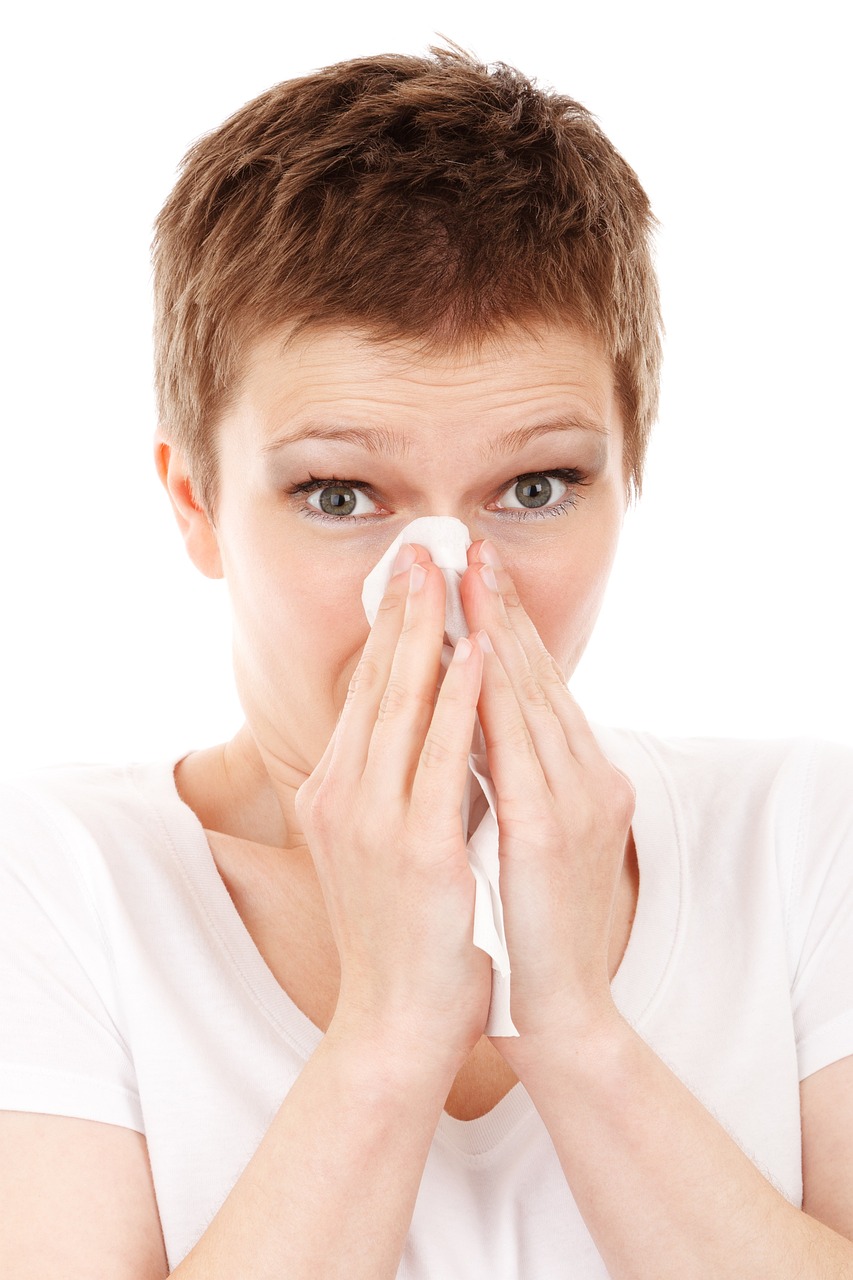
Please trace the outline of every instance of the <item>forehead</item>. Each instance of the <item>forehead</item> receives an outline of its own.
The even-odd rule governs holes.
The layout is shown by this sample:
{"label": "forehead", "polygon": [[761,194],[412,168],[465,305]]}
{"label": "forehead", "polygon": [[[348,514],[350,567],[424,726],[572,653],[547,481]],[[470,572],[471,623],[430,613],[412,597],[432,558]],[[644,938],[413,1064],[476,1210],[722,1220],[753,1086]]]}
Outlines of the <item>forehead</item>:
{"label": "forehead", "polygon": [[233,410],[259,441],[288,422],[327,417],[371,425],[392,419],[396,431],[422,422],[452,432],[458,427],[466,432],[561,414],[614,434],[619,427],[612,364],[599,340],[575,326],[542,324],[507,329],[483,339],[476,348],[429,347],[412,339],[378,340],[365,331],[343,325],[293,333],[291,325],[266,333],[249,348]]}

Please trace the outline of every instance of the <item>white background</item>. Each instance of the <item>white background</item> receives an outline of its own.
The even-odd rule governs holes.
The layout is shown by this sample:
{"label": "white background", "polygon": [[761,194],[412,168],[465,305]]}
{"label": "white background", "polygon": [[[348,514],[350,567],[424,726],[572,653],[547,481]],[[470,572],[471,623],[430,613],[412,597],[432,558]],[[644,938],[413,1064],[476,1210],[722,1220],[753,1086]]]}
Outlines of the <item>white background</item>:
{"label": "white background", "polygon": [[0,525],[4,598],[0,666],[0,771],[71,761],[149,759],[222,741],[242,723],[231,674],[228,588],[204,578],[190,564],[153,465],[149,247],[152,223],[191,142],[272,84],[344,58],[388,51],[423,54],[442,32],[489,62],[500,59],[584,103],[639,174],[662,224],[657,243],[667,334],[662,407],[640,507],[629,515],[607,603],[572,689],[591,719],[674,734],[776,737],[805,733],[853,743],[851,564],[850,258],[850,58],[839,0],[797,6],[726,1],[711,6],[570,2],[552,8],[465,2],[295,7],[249,0],[234,5],[158,0],[136,8],[82,0],[21,6],[5,30],[3,183],[4,355]]}

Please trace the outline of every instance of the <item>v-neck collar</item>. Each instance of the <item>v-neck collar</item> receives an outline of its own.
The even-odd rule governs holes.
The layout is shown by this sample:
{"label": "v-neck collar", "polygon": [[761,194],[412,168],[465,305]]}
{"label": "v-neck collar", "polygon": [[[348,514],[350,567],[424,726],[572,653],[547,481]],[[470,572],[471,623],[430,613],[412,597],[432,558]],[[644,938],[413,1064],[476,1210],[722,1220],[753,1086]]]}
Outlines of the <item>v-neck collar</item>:
{"label": "v-neck collar", "polygon": [[[639,889],[635,917],[625,952],[610,986],[614,1002],[627,1021],[637,1030],[650,1015],[664,988],[677,943],[682,907],[682,864],[677,806],[655,756],[650,734],[593,725],[593,731],[606,756],[632,780],[637,794],[633,828],[639,871]],[[149,774],[144,790],[155,788],[163,816],[169,823],[176,851],[203,907],[219,944],[229,957],[248,993],[287,1042],[308,1062],[325,1034],[302,1012],[274,977],[232,901],[218,871],[201,821],[176,790],[175,766],[191,752],[184,751],[163,764],[135,767]],[[480,1156],[498,1146],[524,1120],[536,1114],[529,1096],[520,1081],[484,1116],[462,1121],[442,1111],[436,1133],[438,1140],[467,1155]]]}

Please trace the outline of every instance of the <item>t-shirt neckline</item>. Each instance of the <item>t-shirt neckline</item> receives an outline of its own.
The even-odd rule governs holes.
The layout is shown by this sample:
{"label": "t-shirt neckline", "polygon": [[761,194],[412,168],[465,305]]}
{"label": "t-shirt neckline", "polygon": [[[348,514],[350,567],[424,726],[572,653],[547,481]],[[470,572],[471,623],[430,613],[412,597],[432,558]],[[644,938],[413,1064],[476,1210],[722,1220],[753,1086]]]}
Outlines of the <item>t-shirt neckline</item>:
{"label": "t-shirt neckline", "polygon": [[[678,941],[683,899],[678,813],[645,734],[594,726],[593,730],[607,757],[631,779],[638,793],[633,825],[640,877],[637,907],[626,950],[610,987],[622,1016],[637,1030],[650,1015],[664,988]],[[184,750],[167,761],[148,766],[160,802],[159,809],[188,883],[209,922],[218,945],[225,952],[252,1001],[261,1008],[277,1031],[307,1063],[325,1035],[299,1008],[274,977],[239,914],[219,874],[202,823],[177,790],[174,769],[191,751]],[[538,1114],[520,1081],[488,1113],[471,1120],[459,1120],[443,1110],[435,1133],[440,1142],[468,1155],[479,1156],[494,1149],[525,1120]]]}

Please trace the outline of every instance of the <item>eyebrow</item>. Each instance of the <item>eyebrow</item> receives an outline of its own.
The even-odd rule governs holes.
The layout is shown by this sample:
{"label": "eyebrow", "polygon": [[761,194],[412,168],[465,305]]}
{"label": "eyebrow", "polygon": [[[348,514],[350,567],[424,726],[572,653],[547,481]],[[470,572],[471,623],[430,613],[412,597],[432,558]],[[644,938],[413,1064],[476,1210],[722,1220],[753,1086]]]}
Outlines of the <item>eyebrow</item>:
{"label": "eyebrow", "polygon": [[[355,444],[376,455],[383,454],[394,457],[405,457],[409,452],[409,441],[386,428],[376,427],[369,429],[330,422],[310,421],[303,424],[292,434],[278,437],[263,447],[262,452],[266,454],[308,440],[331,440]],[[582,411],[553,417],[548,422],[516,428],[489,442],[481,452],[483,460],[490,461],[502,453],[508,453],[522,448],[532,439],[548,433],[572,431],[581,431],[607,437],[610,433],[600,420]]]}

